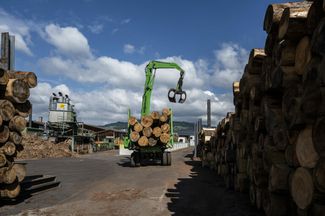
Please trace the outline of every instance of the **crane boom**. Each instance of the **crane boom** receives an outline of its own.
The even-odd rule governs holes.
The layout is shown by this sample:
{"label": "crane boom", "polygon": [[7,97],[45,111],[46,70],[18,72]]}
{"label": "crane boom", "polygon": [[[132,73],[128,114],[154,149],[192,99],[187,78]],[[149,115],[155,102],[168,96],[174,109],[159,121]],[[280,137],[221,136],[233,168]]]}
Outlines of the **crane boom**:
{"label": "crane boom", "polygon": [[180,95],[179,103],[184,103],[186,99],[186,94],[182,89],[183,80],[185,73],[185,72],[180,66],[175,63],[164,62],[156,61],[150,61],[146,67],[145,70],[146,77],[143,96],[142,101],[141,116],[150,114],[151,95],[152,93],[155,77],[155,73],[156,69],[175,69],[179,71],[180,73],[180,77],[178,81],[175,89],[173,88],[169,90],[168,95],[170,102],[176,102],[176,95]]}

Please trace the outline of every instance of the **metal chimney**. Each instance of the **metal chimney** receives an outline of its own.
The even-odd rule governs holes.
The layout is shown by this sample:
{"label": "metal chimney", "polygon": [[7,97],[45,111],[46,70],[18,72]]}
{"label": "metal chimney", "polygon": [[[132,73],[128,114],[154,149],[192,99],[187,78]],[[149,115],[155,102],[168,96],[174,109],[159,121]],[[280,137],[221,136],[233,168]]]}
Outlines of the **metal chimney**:
{"label": "metal chimney", "polygon": [[207,127],[210,128],[211,126],[211,102],[209,98],[207,101]]}

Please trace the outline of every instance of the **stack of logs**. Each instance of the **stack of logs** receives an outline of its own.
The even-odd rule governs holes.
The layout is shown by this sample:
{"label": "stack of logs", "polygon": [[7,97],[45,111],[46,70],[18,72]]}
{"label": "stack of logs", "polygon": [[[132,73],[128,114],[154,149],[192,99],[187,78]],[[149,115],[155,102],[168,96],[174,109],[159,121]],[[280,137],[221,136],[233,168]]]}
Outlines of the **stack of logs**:
{"label": "stack of logs", "polygon": [[22,182],[26,174],[26,169],[24,165],[15,163],[14,160],[17,154],[17,151],[21,151],[23,148],[21,144],[22,140],[22,136],[21,132],[26,128],[26,119],[32,111],[32,105],[28,99],[30,94],[30,88],[37,86],[37,78],[33,72],[10,71],[4,70],[0,68],[0,198],[14,198],[18,196],[20,192],[20,182]]}
{"label": "stack of logs", "polygon": [[158,111],[154,111],[149,115],[145,115],[141,117],[141,121],[138,121],[135,117],[131,116],[128,121],[131,130],[130,137],[131,142],[137,146],[141,147],[150,146],[165,146],[169,143],[171,136],[171,130],[170,123],[172,114],[170,108],[164,108],[161,115]]}
{"label": "stack of logs", "polygon": [[251,203],[259,209],[263,209],[268,216],[292,215],[310,215],[314,216],[325,215],[325,57],[325,1],[316,0],[287,3],[271,4],[267,9],[264,22],[264,29],[268,34],[264,49],[253,49],[250,54],[249,59],[240,82],[234,82],[233,87],[235,113],[228,116],[220,122],[216,130],[216,134],[211,143],[216,150],[214,154],[218,173],[224,177],[227,185],[239,191],[249,191]]}

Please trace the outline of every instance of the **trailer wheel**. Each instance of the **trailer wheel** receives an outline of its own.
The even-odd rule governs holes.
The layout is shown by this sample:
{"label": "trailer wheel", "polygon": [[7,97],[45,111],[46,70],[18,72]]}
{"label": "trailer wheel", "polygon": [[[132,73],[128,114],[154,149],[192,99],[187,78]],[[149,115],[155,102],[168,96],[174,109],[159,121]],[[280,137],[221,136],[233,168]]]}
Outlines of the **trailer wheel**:
{"label": "trailer wheel", "polygon": [[167,152],[163,152],[162,154],[161,161],[161,165],[163,166],[167,166],[168,162],[167,156]]}
{"label": "trailer wheel", "polygon": [[171,152],[166,152],[167,156],[167,165],[170,166],[171,164]]}
{"label": "trailer wheel", "polygon": [[134,154],[132,152],[130,159],[130,163],[131,167],[135,167],[136,166]]}

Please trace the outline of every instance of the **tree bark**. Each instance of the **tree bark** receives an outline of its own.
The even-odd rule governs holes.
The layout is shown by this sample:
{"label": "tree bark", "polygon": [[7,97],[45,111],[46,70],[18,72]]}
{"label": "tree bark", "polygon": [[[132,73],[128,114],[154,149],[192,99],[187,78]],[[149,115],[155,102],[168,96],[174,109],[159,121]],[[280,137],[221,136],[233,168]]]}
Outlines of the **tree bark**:
{"label": "tree bark", "polygon": [[9,129],[13,131],[22,132],[26,127],[27,122],[26,119],[20,116],[15,116],[10,120],[9,125]]}
{"label": "tree bark", "polygon": [[309,168],[313,168],[316,166],[318,159],[319,161],[319,156],[314,147],[313,141],[312,138],[312,128],[309,126],[300,132],[296,142],[296,152],[299,163],[302,167]]}
{"label": "tree bark", "polygon": [[27,83],[21,80],[17,79],[9,79],[8,83],[6,87],[6,91],[5,94],[6,98],[13,102],[18,103],[25,103],[29,96],[30,96],[30,92],[29,87]]}
{"label": "tree bark", "polygon": [[289,165],[287,166],[294,167],[298,167],[300,166],[299,163],[296,153],[295,144],[290,144],[292,145],[288,145],[285,151],[285,157],[286,163]]}
{"label": "tree bark", "polygon": [[291,195],[293,199],[297,205],[300,209],[306,209],[312,202],[314,194],[314,186],[312,177],[310,173],[306,168],[301,167],[297,169],[296,170],[291,179]]}
{"label": "tree bark", "polygon": [[278,49],[276,53],[276,63],[281,66],[293,66],[295,65],[296,51],[296,44],[292,42],[287,40],[284,40],[278,43]]}
{"label": "tree bark", "polygon": [[262,71],[262,67],[263,61],[266,56],[264,49],[263,49],[256,48],[251,50],[248,63],[248,69],[249,73],[254,74],[260,74]]}
{"label": "tree bark", "polygon": [[0,100],[0,114],[2,118],[3,121],[8,121],[13,118],[13,117],[15,113],[15,109],[13,105],[10,101],[6,100]]}

